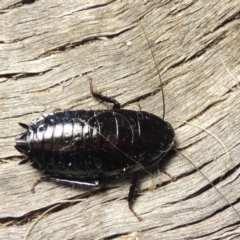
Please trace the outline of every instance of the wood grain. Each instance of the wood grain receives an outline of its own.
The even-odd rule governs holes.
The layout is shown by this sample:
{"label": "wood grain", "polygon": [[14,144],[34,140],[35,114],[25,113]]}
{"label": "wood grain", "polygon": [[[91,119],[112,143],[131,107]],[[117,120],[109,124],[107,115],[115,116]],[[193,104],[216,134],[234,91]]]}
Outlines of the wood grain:
{"label": "wood grain", "polygon": [[[112,1],[108,0],[88,1],[73,1],[51,0],[26,1],[6,0],[0,2],[0,134],[0,192],[0,220],[1,224],[0,233],[1,239],[22,239],[36,218],[45,211],[58,204],[62,205],[40,219],[27,236],[28,239],[188,239],[239,239],[240,235],[240,168],[240,94],[239,90],[240,72],[240,6],[238,0],[226,1],[189,1]],[[139,104],[143,110],[162,116],[162,103],[159,80],[149,47],[138,19],[140,19],[148,38],[164,83],[164,89],[166,100],[166,119],[174,126],[176,135],[176,147],[198,167],[222,194],[212,187],[199,171],[185,159],[177,154],[167,156],[161,167],[177,179],[174,183],[163,173],[154,174],[154,178],[144,173],[141,179],[140,194],[135,201],[134,209],[144,219],[140,223],[128,209],[126,199],[131,179],[120,181],[114,180],[104,185],[104,189],[88,190],[59,185],[49,182],[45,182],[37,186],[35,195],[29,192],[32,184],[43,175],[27,164],[19,166],[19,161],[23,158],[14,148],[14,137],[24,130],[16,123],[23,122],[27,123],[44,113],[48,113],[57,108],[66,109],[97,109],[106,107],[90,97],[88,77],[92,77],[95,89],[105,95],[115,97],[125,108],[139,110]],[[226,146],[230,155],[229,161],[223,148],[209,133],[191,125],[181,123],[175,120],[187,121],[200,125],[215,134]],[[68,204],[62,202],[71,199],[82,199],[77,202]],[[157,186],[153,191],[147,190],[152,185]]]}

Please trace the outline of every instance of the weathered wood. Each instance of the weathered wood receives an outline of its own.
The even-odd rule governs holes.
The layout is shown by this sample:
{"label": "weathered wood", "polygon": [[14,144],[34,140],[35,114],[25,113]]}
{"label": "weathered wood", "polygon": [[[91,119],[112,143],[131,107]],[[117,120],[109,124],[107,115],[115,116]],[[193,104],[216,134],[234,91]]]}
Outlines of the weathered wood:
{"label": "weathered wood", "polygon": [[[239,1],[144,1],[71,1],[36,1],[30,4],[19,4],[19,1],[5,0],[0,3],[0,109],[1,157],[0,174],[0,220],[2,224],[0,230],[0,239],[22,239],[36,217],[56,204],[68,199],[83,198],[81,202],[70,205],[65,205],[41,219],[30,232],[27,239],[133,239],[137,238],[144,239],[236,239],[240,236],[240,193],[239,189],[240,143],[239,129],[240,101],[239,85],[240,67],[239,15],[240,9]],[[225,200],[188,161],[177,154],[167,157],[163,166],[166,171],[177,179],[174,183],[166,175],[159,173],[153,178],[145,175],[141,179],[140,196],[135,200],[134,209],[144,219],[140,223],[128,209],[126,201],[130,180],[115,181],[104,190],[89,191],[45,182],[37,186],[35,195],[28,192],[32,185],[42,175],[27,164],[19,166],[20,155],[14,148],[14,137],[22,131],[17,122],[28,122],[45,112],[50,112],[57,108],[68,109],[92,109],[105,107],[92,98],[89,91],[88,77],[92,76],[94,88],[106,95],[115,97],[126,108],[138,110],[139,99],[142,109],[161,116],[162,112],[162,103],[157,72],[146,39],[139,23],[140,18],[148,37],[162,77],[166,99],[166,119],[171,122],[176,130],[177,148],[191,159],[226,198]],[[196,127],[180,123],[174,120],[187,120],[194,124],[198,124],[215,134],[223,141],[229,151],[230,161],[226,156],[222,147],[212,136]],[[156,189],[148,192],[148,186],[158,184]]]}

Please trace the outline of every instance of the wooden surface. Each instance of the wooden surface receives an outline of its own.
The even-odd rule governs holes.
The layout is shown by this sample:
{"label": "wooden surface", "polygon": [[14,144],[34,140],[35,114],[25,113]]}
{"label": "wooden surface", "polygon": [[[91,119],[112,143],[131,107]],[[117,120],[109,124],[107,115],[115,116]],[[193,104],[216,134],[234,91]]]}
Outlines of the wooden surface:
{"label": "wooden surface", "polygon": [[[15,0],[6,0],[0,2],[0,141],[0,224],[0,239],[22,239],[32,224],[43,212],[60,203],[61,206],[40,219],[28,234],[27,239],[202,239],[240,239],[240,120],[240,93],[239,89],[240,73],[240,22],[239,17],[240,9],[239,0],[223,1],[113,1],[108,0],[88,1],[39,0],[25,5]],[[159,79],[146,39],[137,19],[141,19],[162,76],[166,101],[166,118],[175,128],[177,148],[199,167],[209,180],[213,182],[222,195],[185,159],[176,154],[166,157],[162,168],[177,179],[173,183],[164,173],[155,173],[154,178],[145,173],[141,179],[140,194],[135,201],[134,209],[144,219],[140,223],[128,209],[126,199],[131,179],[120,181],[112,181],[100,190],[87,190],[45,182],[37,186],[35,195],[29,192],[31,185],[43,175],[28,164],[18,166],[19,161],[24,158],[14,149],[14,137],[23,131],[18,122],[28,123],[45,112],[49,113],[55,109],[97,109],[106,107],[92,98],[89,92],[88,77],[92,77],[95,89],[106,95],[114,97],[122,104],[124,108],[138,110],[140,105],[143,110],[162,116],[162,103]],[[199,128],[175,121],[180,120],[200,125],[213,133],[221,139],[228,149],[230,156],[229,161],[223,148],[215,138]],[[63,204],[64,200],[83,199],[71,204]],[[152,186],[157,186],[152,190],[147,190]]]}

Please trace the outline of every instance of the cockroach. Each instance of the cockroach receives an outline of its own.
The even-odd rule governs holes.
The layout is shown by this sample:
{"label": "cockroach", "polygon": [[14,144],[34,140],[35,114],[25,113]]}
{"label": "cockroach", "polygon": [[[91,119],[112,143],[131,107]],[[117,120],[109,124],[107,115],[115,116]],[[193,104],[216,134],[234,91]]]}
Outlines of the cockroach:
{"label": "cockroach", "polygon": [[[86,186],[99,186],[99,179],[126,176],[134,173],[134,177],[128,195],[129,208],[133,211],[131,205],[137,183],[137,171],[147,168],[155,164],[173,147],[174,141],[174,132],[172,126],[167,122],[157,116],[147,112],[120,109],[120,103],[114,99],[102,95],[93,91],[92,80],[90,79],[90,92],[94,97],[113,104],[112,110],[93,110],[87,111],[83,110],[69,111],[65,111],[48,114],[34,120],[29,125],[22,123],[18,123],[27,130],[15,138],[16,143],[15,148],[28,157],[22,163],[30,161],[34,167],[46,174],[54,178],[59,182],[64,182]],[[140,221],[141,218],[134,213]]]}
{"label": "cockroach", "polygon": [[[175,145],[174,136],[174,131],[170,123],[164,121],[165,109],[165,103],[163,90],[161,86],[163,105],[163,117],[161,118],[153,114],[143,111],[137,111],[122,109],[120,103],[115,99],[103,95],[93,90],[92,80],[90,77],[90,91],[93,97],[106,102],[114,104],[112,109],[100,110],[91,110],[61,111],[42,116],[34,120],[28,125],[24,123],[19,123],[26,131],[15,138],[15,148],[21,153],[28,157],[19,163],[22,164],[29,161],[33,167],[41,171],[55,181],[70,184],[91,187],[98,187],[101,179],[121,178],[124,176],[134,176],[129,189],[128,200],[129,208],[139,220],[143,219],[135,213],[132,207],[133,198],[137,183],[137,174],[140,170],[148,168],[158,163]],[[162,85],[160,74],[148,39],[144,29],[140,21],[139,21],[149,46],[158,73],[160,84]],[[206,178],[204,174],[194,165],[203,175]]]}
{"label": "cockroach", "polygon": [[28,125],[24,123],[19,123],[26,131],[15,138],[15,148],[28,157],[20,163],[27,163],[29,160],[33,167],[53,178],[57,181],[91,187],[95,187],[99,185],[99,180],[106,178],[119,177],[133,175],[133,179],[129,190],[128,201],[129,208],[140,221],[141,219],[132,209],[132,203],[137,183],[137,172],[142,169],[145,169],[159,162],[174,145],[174,131],[171,125],[162,118],[144,111],[137,111],[121,109],[119,102],[112,98],[107,97],[93,90],[92,79],[89,79],[90,85],[90,91],[93,97],[109,103],[113,103],[113,108],[109,110],[91,110],[87,111],[83,110],[55,112],[41,117],[34,120]]}

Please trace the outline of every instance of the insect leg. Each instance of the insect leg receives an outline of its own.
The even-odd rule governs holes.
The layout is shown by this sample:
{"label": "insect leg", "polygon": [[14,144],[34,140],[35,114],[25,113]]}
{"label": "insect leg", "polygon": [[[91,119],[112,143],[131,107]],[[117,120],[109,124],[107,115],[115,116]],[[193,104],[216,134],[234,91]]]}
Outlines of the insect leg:
{"label": "insect leg", "polygon": [[175,177],[171,175],[163,169],[162,168],[162,172],[168,176],[171,180],[171,182],[175,182],[177,180],[176,177]]}
{"label": "insect leg", "polygon": [[32,192],[30,193],[35,193],[35,187],[39,184],[44,181],[48,181],[50,179],[47,175],[46,177],[42,177],[35,182],[32,187],[30,191]]}
{"label": "insect leg", "polygon": [[65,179],[56,178],[52,178],[48,176],[44,177],[43,177],[37,180],[33,185],[30,191],[33,193],[35,193],[35,187],[39,184],[44,181],[51,181],[63,183],[72,185],[76,185],[86,187],[98,187],[99,185],[99,181],[96,180],[91,182],[90,181],[88,182],[83,182],[71,180]]}
{"label": "insect leg", "polygon": [[143,220],[142,219],[133,209],[132,206],[134,195],[136,189],[137,183],[137,174],[135,174],[133,179],[132,180],[130,188],[129,187],[128,202],[129,208],[130,210],[139,221]]}
{"label": "insect leg", "polygon": [[120,109],[121,106],[119,102],[113,98],[108,97],[101,94],[93,91],[92,78],[89,78],[90,87],[90,91],[93,97],[94,97],[101,100],[109,103],[113,103],[114,105],[113,104],[113,109]]}
{"label": "insect leg", "polygon": [[54,178],[50,178],[51,182],[52,181],[63,183],[74,185],[82,186],[87,187],[98,187],[99,185],[99,181],[96,180],[91,182],[83,182],[71,180],[65,179]]}

